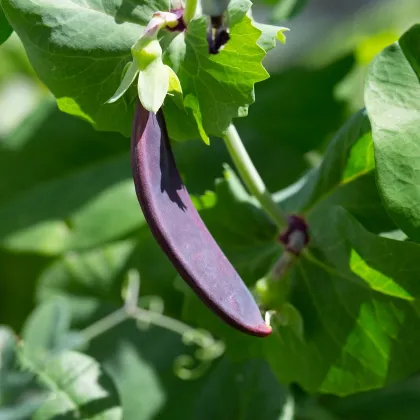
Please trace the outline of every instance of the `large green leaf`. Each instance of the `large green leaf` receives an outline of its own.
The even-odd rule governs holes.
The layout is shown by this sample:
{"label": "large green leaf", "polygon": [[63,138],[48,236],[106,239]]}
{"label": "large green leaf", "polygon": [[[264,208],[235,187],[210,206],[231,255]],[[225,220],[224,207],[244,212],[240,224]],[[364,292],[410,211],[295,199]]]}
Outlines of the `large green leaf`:
{"label": "large green leaf", "polygon": [[33,418],[37,420],[51,420],[59,418],[77,418],[101,420],[122,420],[122,409],[119,404],[119,398],[112,380],[95,360],[86,355],[71,351],[64,351],[51,360],[42,370],[36,371],[45,380],[45,384],[52,392],[43,405],[38,409]]}
{"label": "large green leaf", "polygon": [[0,2],[0,45],[4,43],[9,37],[12,33],[13,29],[10,25],[3,11]]}
{"label": "large green leaf", "polygon": [[279,380],[298,382],[307,390],[344,395],[380,387],[397,381],[419,369],[420,365],[415,355],[418,342],[414,333],[418,327],[419,321],[416,305],[420,290],[416,282],[420,249],[419,245],[380,237],[366,231],[362,225],[341,207],[331,207],[329,211],[321,216],[314,213],[309,219],[312,237],[312,246],[292,271],[293,290],[291,300],[301,313],[304,321],[304,341],[300,341],[289,327],[276,329],[273,336],[264,341],[266,355]]}
{"label": "large green leaf", "polygon": [[419,52],[420,38],[420,25],[415,25],[399,41],[386,49],[375,58],[369,70],[366,82],[365,99],[368,112],[372,125],[378,184],[384,204],[395,222],[409,237],[416,240],[420,240],[420,176],[417,156],[420,142],[420,56]]}

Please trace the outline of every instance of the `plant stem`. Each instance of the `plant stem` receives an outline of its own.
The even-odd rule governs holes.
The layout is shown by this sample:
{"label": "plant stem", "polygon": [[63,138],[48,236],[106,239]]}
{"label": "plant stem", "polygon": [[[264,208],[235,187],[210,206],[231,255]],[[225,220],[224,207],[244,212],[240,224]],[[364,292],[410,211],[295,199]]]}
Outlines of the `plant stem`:
{"label": "plant stem", "polygon": [[264,210],[272,219],[279,228],[282,229],[287,225],[287,217],[274,201],[270,193],[267,189],[258,172],[252,162],[234,125],[231,123],[224,136],[224,140],[228,150],[243,181],[251,193],[259,202]]}
{"label": "plant stem", "polygon": [[276,262],[274,266],[268,276],[268,281],[272,282],[276,282],[282,279],[286,273],[292,266],[295,262],[297,257],[293,254],[285,250],[278,260]]}
{"label": "plant stem", "polygon": [[186,0],[185,2],[185,6],[183,18],[185,25],[189,25],[187,24],[195,17],[198,0]]}
{"label": "plant stem", "polygon": [[84,342],[89,342],[121,323],[129,318],[125,308],[120,308],[96,322],[82,330],[80,334]]}
{"label": "plant stem", "polygon": [[159,313],[155,313],[151,311],[146,310],[142,308],[138,307],[133,313],[131,317],[141,322],[149,322],[153,325],[160,327],[178,334],[182,336],[187,333],[193,330],[193,328],[186,324],[174,318],[167,317],[167,316]]}

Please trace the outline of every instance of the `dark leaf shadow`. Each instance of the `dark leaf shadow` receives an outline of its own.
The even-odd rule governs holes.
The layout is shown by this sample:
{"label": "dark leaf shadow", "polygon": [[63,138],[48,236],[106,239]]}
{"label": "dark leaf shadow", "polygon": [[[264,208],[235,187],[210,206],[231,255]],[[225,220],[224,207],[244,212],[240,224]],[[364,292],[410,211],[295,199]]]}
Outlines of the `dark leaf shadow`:
{"label": "dark leaf shadow", "polygon": [[161,181],[160,179],[161,192],[166,192],[171,201],[177,204],[182,211],[186,211],[187,207],[181,198],[179,191],[185,188],[178,170],[176,164],[174,156],[165,126],[162,113],[158,113],[158,121],[162,128],[162,134],[160,138],[160,163]]}

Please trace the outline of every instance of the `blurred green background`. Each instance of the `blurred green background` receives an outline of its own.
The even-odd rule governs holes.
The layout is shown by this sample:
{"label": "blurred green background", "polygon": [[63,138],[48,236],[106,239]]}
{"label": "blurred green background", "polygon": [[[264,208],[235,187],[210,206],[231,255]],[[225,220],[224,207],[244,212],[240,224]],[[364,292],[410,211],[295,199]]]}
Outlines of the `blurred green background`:
{"label": "blurred green background", "polygon": [[[18,38],[15,34],[0,49],[0,326],[0,407],[0,420],[29,418],[42,399],[42,391],[30,373],[18,369],[11,351],[11,331],[20,334],[32,311],[39,309],[29,319],[43,329],[58,308],[46,307],[39,313],[40,304],[53,296],[60,296],[70,313],[72,329],[83,328],[121,305],[123,285],[129,269],[137,269],[141,279],[141,296],[155,295],[163,302],[165,314],[198,327],[201,320],[189,316],[184,300],[185,288],[153,239],[143,219],[134,193],[129,162],[129,140],[116,134],[97,132],[86,123],[58,111],[53,98],[32,71]],[[270,0],[269,5],[258,2],[253,9],[256,20],[273,19],[291,28],[286,46],[280,45],[269,53],[265,63],[272,77],[256,87],[256,103],[250,107],[249,118],[237,121],[237,127],[258,170],[271,191],[278,192],[296,181],[318,162],[332,135],[351,114],[363,106],[363,78],[366,67],[375,54],[394,41],[413,24],[420,21],[419,0],[338,1],[310,0],[286,20],[296,2]],[[191,348],[186,348],[177,334],[161,328],[140,329],[133,323],[127,322],[90,343],[86,352],[100,362],[113,378],[121,396],[125,419],[360,419],[420,419],[420,381],[417,376],[391,388],[341,399],[330,396],[308,396],[296,386],[286,387],[277,382],[265,361],[259,358],[230,358],[228,354],[214,361],[209,369],[196,380],[183,380],[173,373],[173,362],[181,353],[191,354]],[[213,139],[209,148],[200,141],[174,144],[178,165],[191,194],[197,197],[215,189],[215,181],[223,176],[224,163],[233,166],[221,140]],[[244,252],[252,253],[253,242],[245,251],[239,245],[243,240],[238,232],[229,231],[229,217],[222,205],[203,215],[215,236],[222,235],[221,245],[247,282],[256,281],[278,254],[278,250],[268,250],[266,259],[251,262]]]}

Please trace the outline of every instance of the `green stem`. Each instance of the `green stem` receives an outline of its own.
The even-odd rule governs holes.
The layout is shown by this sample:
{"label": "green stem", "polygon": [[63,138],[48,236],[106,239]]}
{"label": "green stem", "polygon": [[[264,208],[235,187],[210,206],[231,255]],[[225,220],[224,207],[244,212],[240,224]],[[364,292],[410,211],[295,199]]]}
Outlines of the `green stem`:
{"label": "green stem", "polygon": [[185,2],[185,6],[183,18],[186,25],[195,17],[198,0],[186,0]]}
{"label": "green stem", "polygon": [[279,228],[282,229],[287,225],[287,217],[274,201],[270,193],[267,189],[258,172],[252,162],[234,125],[232,123],[228,128],[224,138],[225,143],[230,154],[243,181],[251,193],[259,202],[264,210],[272,219]]}
{"label": "green stem", "polygon": [[179,320],[171,318],[159,313],[155,313],[138,307],[132,314],[132,318],[133,318],[141,322],[149,322],[154,325],[160,327],[178,334],[182,336],[187,333],[193,330],[193,328]]}
{"label": "green stem", "polygon": [[80,334],[84,343],[87,343],[91,341],[95,338],[103,334],[114,327],[118,325],[129,318],[129,317],[124,307],[115,311],[103,318],[82,330]]}

